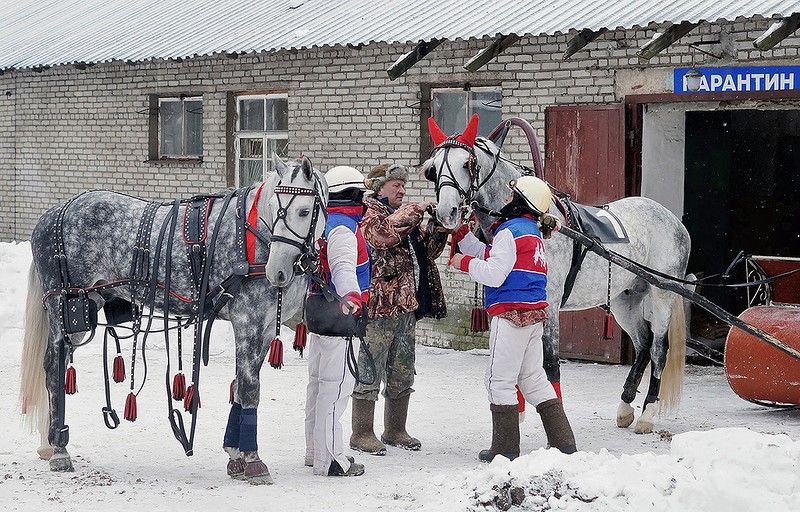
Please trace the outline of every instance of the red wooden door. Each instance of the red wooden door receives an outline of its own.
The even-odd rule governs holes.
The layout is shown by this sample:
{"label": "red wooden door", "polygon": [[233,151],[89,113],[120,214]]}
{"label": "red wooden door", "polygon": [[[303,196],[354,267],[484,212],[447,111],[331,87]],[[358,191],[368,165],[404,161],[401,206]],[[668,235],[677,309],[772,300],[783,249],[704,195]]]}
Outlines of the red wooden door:
{"label": "red wooden door", "polygon": [[[551,185],[568,194],[577,202],[589,205],[599,205],[624,197],[625,193],[625,143],[624,106],[620,104],[589,106],[560,106],[547,108],[545,112],[545,140],[546,178]],[[560,356],[566,357],[618,363],[629,362],[628,340],[624,340],[619,326],[615,324],[614,337],[610,340],[603,340],[603,325],[605,312],[597,307],[586,311],[560,313]]]}

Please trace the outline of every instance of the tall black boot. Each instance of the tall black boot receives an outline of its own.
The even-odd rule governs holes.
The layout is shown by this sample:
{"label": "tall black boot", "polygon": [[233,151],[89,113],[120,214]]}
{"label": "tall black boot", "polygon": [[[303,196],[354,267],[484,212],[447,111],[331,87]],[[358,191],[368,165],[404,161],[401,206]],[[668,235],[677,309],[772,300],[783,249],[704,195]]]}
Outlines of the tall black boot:
{"label": "tall black boot", "polygon": [[562,452],[568,454],[577,452],[575,437],[572,429],[564,411],[562,401],[557,398],[540,403],[535,407],[541,418],[549,446],[558,449]]}
{"label": "tall black boot", "polygon": [[519,419],[518,405],[502,405],[490,404],[490,408],[492,415],[493,431],[491,448],[480,452],[478,457],[480,461],[491,462],[496,455],[501,455],[511,460],[519,456],[520,450],[520,442]]}

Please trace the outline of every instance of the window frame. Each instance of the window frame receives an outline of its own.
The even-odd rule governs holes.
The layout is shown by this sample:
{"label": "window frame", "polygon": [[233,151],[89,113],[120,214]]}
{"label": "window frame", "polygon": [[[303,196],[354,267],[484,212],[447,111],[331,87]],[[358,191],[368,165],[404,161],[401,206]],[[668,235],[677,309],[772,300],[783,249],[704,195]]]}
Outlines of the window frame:
{"label": "window frame", "polygon": [[[194,101],[199,101],[202,109],[204,107],[202,94],[182,94],[177,96],[162,96],[156,98],[157,106],[157,141],[155,145],[156,157],[157,160],[191,161],[202,161],[204,153],[204,148],[203,139],[205,131],[204,120],[202,116],[204,112],[201,111],[200,128],[200,153],[189,153],[189,140],[187,126],[187,102]],[[181,102],[181,153],[177,154],[167,154],[163,153],[162,148],[164,137],[164,133],[162,119],[162,104],[168,102]]]}
{"label": "window frame", "polygon": [[420,162],[423,162],[429,158],[431,152],[434,148],[430,136],[427,123],[427,119],[434,116],[433,105],[434,93],[441,91],[461,92],[467,95],[467,103],[466,114],[463,125],[466,126],[472,114],[471,108],[469,105],[469,93],[477,91],[495,91],[500,93],[501,107],[501,120],[502,118],[502,108],[503,90],[501,82],[485,82],[487,83],[472,84],[434,83],[421,85],[420,134]]}
{"label": "window frame", "polygon": [[[288,113],[289,109],[288,102],[289,97],[287,89],[280,91],[256,92],[244,92],[233,94],[232,99],[233,122],[232,153],[232,184],[236,187],[242,187],[240,163],[243,159],[241,155],[241,139],[261,139],[263,144],[262,159],[262,181],[265,174],[271,170],[272,158],[268,142],[284,140],[288,148],[289,140],[289,118]],[[265,125],[263,130],[241,130],[240,103],[242,99],[261,99],[264,103],[264,111],[266,115],[266,101],[270,99],[287,99],[287,123],[286,130],[267,130]],[[268,116],[264,115],[264,123],[266,124]],[[251,157],[246,160],[256,160]]]}

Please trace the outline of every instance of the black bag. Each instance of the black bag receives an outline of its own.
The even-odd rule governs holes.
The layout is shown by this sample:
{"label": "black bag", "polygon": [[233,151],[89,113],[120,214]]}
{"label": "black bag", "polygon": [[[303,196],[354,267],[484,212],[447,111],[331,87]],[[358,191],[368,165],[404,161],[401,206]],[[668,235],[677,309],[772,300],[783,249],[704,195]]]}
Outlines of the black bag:
{"label": "black bag", "polygon": [[361,309],[360,315],[342,313],[342,303],[333,297],[329,300],[323,295],[311,295],[306,298],[305,307],[305,318],[308,331],[322,336],[349,337],[355,336],[361,338],[365,337],[367,319],[366,304]]}
{"label": "black bag", "polygon": [[62,317],[64,325],[64,329],[67,334],[71,334],[90,331],[93,331],[97,325],[97,303],[87,297],[85,293],[65,295],[62,305]]}

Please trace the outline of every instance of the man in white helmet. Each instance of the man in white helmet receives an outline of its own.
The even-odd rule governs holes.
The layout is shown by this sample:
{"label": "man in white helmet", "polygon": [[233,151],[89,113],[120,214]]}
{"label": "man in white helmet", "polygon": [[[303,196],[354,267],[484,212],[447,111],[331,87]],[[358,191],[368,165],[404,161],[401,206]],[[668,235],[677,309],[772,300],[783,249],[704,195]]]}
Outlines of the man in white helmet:
{"label": "man in white helmet", "polygon": [[520,438],[516,386],[518,385],[527,402],[534,406],[541,417],[549,445],[567,454],[577,451],[574,434],[558,398],[543,369],[543,324],[547,321],[546,306],[547,266],[541,232],[538,223],[545,216],[552,199],[547,183],[533,176],[523,176],[510,183],[511,193],[500,213],[501,217],[494,231],[491,247],[483,244],[470,232],[458,243],[462,254],[453,255],[450,265],[469,274],[473,280],[486,286],[486,309],[492,317],[490,329],[490,355],[485,378],[493,424],[492,447],[479,453],[479,460],[490,461],[498,454],[513,460],[520,452]]}
{"label": "man in white helmet", "polygon": [[[355,376],[348,370],[347,357],[348,338],[321,334],[324,330],[313,324],[308,316],[309,341],[308,374],[305,428],[306,446],[305,465],[312,466],[314,475],[341,476],[358,476],[364,474],[364,466],[342,452],[343,445],[340,419],[346,408],[355,383]],[[324,174],[329,188],[328,217],[320,251],[320,261],[323,276],[329,286],[346,301],[353,314],[360,314],[368,302],[370,281],[370,253],[359,228],[364,210],[363,197],[366,190],[363,174],[350,166],[336,166]],[[354,354],[359,352],[360,339],[351,336]],[[316,283],[309,291],[309,297],[322,294]],[[342,313],[348,313],[343,304]]]}

